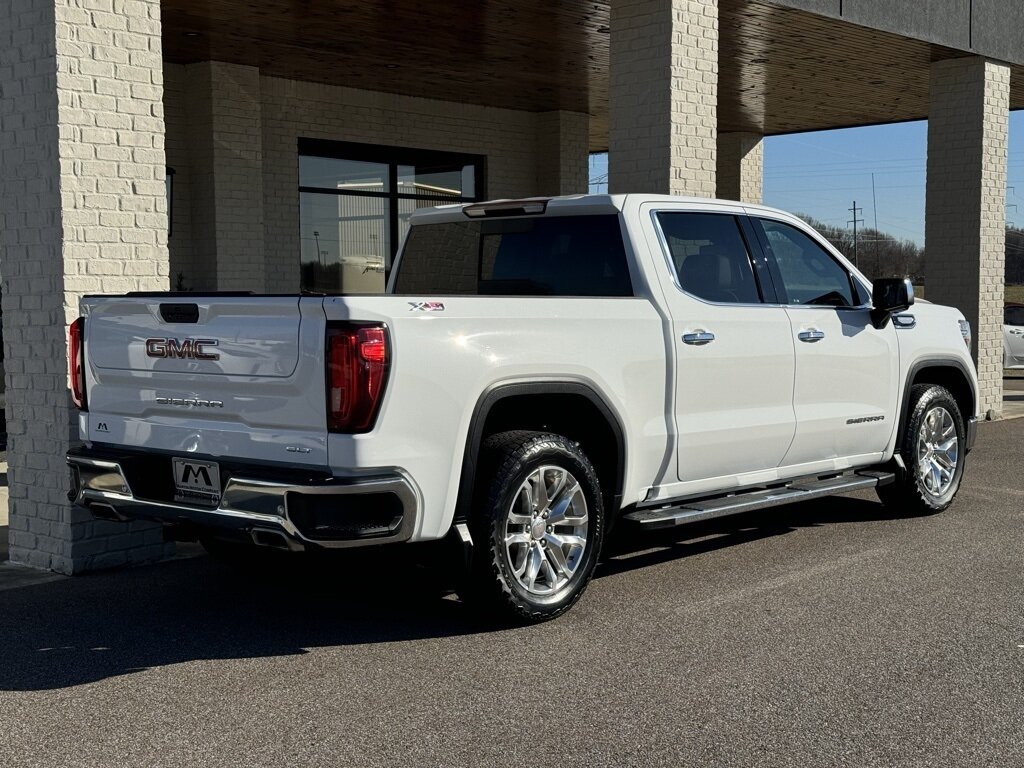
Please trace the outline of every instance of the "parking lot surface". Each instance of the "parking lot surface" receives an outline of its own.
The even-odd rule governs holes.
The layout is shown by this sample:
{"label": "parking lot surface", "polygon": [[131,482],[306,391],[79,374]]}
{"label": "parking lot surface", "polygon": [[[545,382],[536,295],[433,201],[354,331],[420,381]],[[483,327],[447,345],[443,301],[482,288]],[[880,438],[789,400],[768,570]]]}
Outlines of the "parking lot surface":
{"label": "parking lot surface", "polygon": [[446,592],[440,574],[383,553],[351,565],[245,577],[201,556],[140,569],[77,577],[0,592],[0,766],[329,765],[1015,766],[1024,764],[1023,419],[983,425],[957,504],[938,517],[908,518],[885,511],[870,494],[814,501],[617,543],[580,605],[556,622],[522,629],[482,624]]}

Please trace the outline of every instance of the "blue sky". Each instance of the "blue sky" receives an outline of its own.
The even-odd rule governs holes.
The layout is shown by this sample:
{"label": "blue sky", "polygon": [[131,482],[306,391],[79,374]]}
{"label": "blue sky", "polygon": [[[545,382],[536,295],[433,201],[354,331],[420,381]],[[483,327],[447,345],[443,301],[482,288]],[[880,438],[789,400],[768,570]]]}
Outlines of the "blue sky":
{"label": "blue sky", "polygon": [[[764,204],[811,216],[828,224],[846,226],[852,215],[849,209],[855,200],[866,225],[873,228],[877,216],[878,229],[899,238],[905,238],[924,245],[925,174],[927,123],[917,122],[770,137],[765,139],[764,180]],[[1010,113],[1007,219],[1024,228],[1024,115],[1024,111]],[[607,157],[591,156],[591,181],[607,173]],[[872,194],[872,172],[874,176],[874,200]],[[605,185],[591,190],[605,191]]]}

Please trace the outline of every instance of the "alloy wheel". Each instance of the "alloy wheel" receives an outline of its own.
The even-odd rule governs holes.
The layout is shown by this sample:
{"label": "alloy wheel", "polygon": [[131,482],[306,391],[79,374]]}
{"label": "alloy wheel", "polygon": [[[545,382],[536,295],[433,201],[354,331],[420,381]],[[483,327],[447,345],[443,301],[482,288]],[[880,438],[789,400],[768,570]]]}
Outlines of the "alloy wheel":
{"label": "alloy wheel", "polygon": [[504,543],[510,569],[519,586],[533,595],[550,596],[564,589],[580,566],[586,549],[589,521],[586,499],[579,482],[570,472],[559,466],[547,465],[538,468],[529,475],[517,491],[507,512]]}
{"label": "alloy wheel", "polygon": [[959,459],[959,441],[953,417],[945,407],[937,406],[928,411],[921,423],[917,443],[918,475],[925,490],[932,496],[939,497],[946,493],[953,484]]}

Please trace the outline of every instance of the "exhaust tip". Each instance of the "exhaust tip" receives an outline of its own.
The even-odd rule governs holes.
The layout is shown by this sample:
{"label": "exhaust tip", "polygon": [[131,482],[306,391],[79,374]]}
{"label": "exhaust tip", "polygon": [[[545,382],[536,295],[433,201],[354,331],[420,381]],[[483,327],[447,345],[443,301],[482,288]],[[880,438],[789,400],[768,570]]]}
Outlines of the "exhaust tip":
{"label": "exhaust tip", "polygon": [[112,505],[93,502],[87,506],[89,511],[94,517],[98,519],[116,522],[124,522],[128,519],[117,512],[117,511]]}
{"label": "exhaust tip", "polygon": [[81,491],[81,485],[80,474],[77,467],[70,467],[70,487],[67,494],[68,501],[72,503],[76,502]]}
{"label": "exhaust tip", "polygon": [[272,530],[262,529],[252,529],[251,534],[254,543],[259,546],[267,547],[287,551],[294,549],[286,536],[280,532]]}

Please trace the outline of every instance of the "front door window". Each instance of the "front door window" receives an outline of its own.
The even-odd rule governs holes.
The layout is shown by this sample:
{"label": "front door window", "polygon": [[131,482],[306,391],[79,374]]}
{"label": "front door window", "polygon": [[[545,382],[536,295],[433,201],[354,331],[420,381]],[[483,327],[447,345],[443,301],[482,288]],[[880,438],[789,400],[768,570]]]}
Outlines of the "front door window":
{"label": "front door window", "polygon": [[765,245],[773,264],[777,271],[787,304],[844,307],[851,307],[860,303],[850,275],[825,249],[808,235],[792,225],[769,219],[758,219],[765,237]]}

